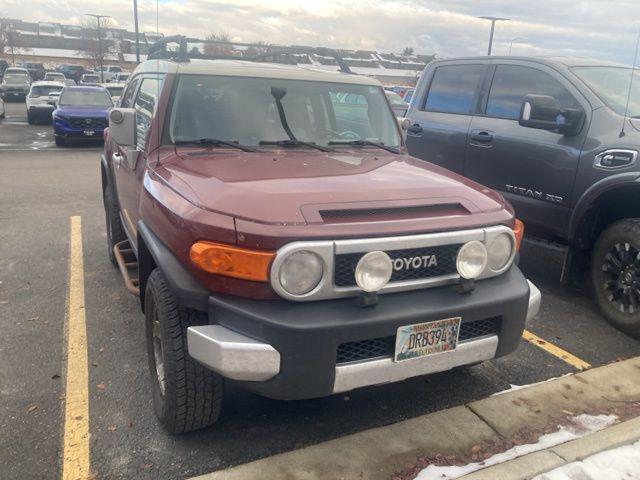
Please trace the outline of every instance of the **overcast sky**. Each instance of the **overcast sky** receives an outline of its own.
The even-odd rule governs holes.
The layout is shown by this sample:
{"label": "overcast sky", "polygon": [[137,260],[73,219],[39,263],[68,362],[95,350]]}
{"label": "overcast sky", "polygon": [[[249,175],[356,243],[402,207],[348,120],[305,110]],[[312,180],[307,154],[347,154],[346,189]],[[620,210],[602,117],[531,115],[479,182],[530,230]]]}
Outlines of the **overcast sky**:
{"label": "overcast sky", "polygon": [[[243,0],[159,0],[158,30],[166,34],[183,33],[194,36],[203,36],[211,32],[226,32],[235,41],[265,41],[271,43],[370,49],[393,52],[412,46],[417,53],[435,53],[440,57],[486,54],[490,23],[477,19],[479,15],[509,17],[510,21],[497,24],[494,42],[494,54],[507,54],[510,41],[514,38],[512,54],[557,54],[599,58],[631,63],[640,22],[640,0],[378,0],[271,0],[267,2],[254,2]],[[34,21],[48,21],[79,24],[85,12],[111,15],[118,26],[133,30],[132,0],[0,0],[0,15]],[[156,0],[138,0],[141,31],[156,31]]]}

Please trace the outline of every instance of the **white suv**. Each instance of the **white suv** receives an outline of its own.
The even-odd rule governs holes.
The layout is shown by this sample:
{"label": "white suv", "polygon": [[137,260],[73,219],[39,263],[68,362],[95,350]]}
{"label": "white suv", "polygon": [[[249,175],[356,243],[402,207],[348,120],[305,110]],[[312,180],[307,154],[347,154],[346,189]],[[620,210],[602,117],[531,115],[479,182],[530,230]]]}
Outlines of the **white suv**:
{"label": "white suv", "polygon": [[54,101],[65,86],[63,82],[47,81],[38,81],[31,84],[30,91],[26,98],[27,115],[28,123],[32,124],[39,120],[46,119],[51,122],[51,114],[55,108]]}
{"label": "white suv", "polygon": [[[101,67],[102,73],[102,77],[100,81],[103,82],[110,82],[115,79],[116,75],[122,72],[122,67],[115,65],[104,65]],[[95,72],[100,76],[100,68]]]}

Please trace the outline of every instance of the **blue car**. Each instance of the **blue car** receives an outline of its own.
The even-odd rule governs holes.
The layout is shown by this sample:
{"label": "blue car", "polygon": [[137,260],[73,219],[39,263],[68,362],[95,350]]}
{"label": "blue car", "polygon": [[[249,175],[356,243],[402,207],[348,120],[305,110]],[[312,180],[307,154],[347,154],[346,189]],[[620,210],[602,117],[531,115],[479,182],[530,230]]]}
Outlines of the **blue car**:
{"label": "blue car", "polygon": [[108,111],[114,106],[107,90],[101,87],[85,87],[77,86],[64,88],[57,103],[57,107],[53,112],[53,126],[56,146],[63,146],[74,141],[85,140],[102,140],[104,130],[108,125]]}

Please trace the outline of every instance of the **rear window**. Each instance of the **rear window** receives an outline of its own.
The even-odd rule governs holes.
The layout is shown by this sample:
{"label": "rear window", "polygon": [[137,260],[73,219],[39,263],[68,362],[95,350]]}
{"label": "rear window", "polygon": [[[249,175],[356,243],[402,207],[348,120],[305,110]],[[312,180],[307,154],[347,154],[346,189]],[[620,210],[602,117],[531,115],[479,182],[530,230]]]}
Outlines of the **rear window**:
{"label": "rear window", "polygon": [[59,105],[64,106],[88,106],[109,107],[113,105],[110,97],[106,90],[65,90],[61,95]]}
{"label": "rear window", "polygon": [[386,92],[387,97],[392,105],[400,105],[405,106],[408,104],[407,103],[401,96],[394,92]]}
{"label": "rear window", "polygon": [[63,87],[61,86],[34,86],[31,90],[30,97],[34,97],[47,96],[52,92],[60,92]]}
{"label": "rear window", "polygon": [[430,86],[425,106],[425,110],[449,113],[465,114],[472,113],[474,109],[474,100],[476,91],[484,73],[485,67],[482,65],[453,65],[438,67],[435,72]]}
{"label": "rear window", "polygon": [[99,77],[98,75],[84,75],[83,78],[84,81],[98,81]]}

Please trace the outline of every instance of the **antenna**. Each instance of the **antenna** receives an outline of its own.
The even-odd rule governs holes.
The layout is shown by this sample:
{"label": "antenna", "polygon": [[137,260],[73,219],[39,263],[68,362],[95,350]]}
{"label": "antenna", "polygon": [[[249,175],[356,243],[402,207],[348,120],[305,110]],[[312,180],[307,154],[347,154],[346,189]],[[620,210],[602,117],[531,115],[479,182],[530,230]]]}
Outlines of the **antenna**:
{"label": "antenna", "polygon": [[622,126],[619,136],[620,138],[625,136],[625,128],[632,89],[634,78],[635,77],[636,63],[638,52],[638,47],[640,43],[640,28],[638,32],[633,60],[632,65],[631,76],[626,102],[624,115],[623,119]]}

